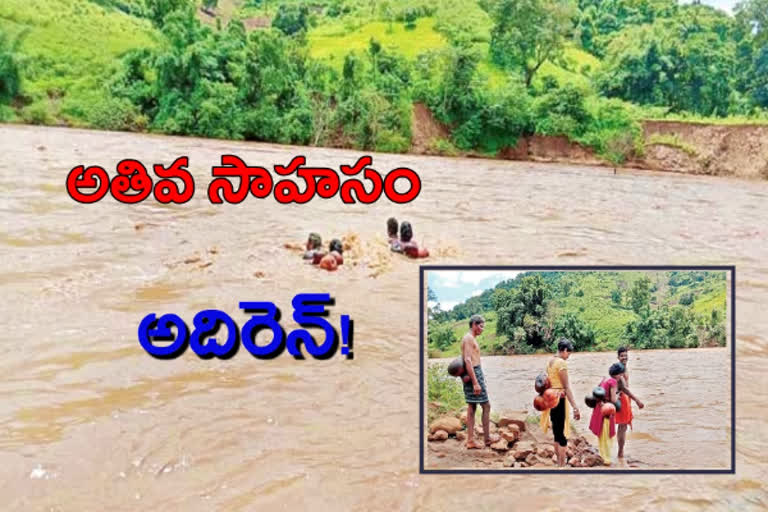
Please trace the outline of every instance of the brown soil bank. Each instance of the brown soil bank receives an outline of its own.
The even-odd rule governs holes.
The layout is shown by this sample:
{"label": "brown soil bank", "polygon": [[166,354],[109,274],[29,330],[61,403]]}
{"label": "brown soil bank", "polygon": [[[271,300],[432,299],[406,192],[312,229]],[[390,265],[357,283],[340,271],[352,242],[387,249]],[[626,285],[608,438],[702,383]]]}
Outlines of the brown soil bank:
{"label": "brown soil bank", "polygon": [[[716,125],[669,121],[644,121],[643,125],[645,141],[645,155],[625,163],[625,167],[692,174],[702,174],[759,179],[768,179],[768,125]],[[569,141],[566,137],[534,135],[520,138],[516,146],[505,150],[498,156],[503,159],[541,161],[596,165],[613,165],[600,159],[591,149]],[[424,105],[418,104],[414,105],[412,153],[436,154],[434,140],[449,138],[449,130],[435,119]]]}
{"label": "brown soil bank", "polygon": [[646,168],[688,173],[768,179],[768,125],[715,125],[658,121],[646,121],[644,125],[646,149],[644,158],[634,163]]}

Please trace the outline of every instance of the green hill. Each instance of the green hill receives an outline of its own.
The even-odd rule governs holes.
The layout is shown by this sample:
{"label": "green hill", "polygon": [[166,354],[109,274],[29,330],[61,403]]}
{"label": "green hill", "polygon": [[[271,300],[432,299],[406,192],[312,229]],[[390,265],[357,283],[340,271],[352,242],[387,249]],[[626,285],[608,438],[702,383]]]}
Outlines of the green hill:
{"label": "green hill", "polygon": [[[486,330],[479,341],[484,353],[552,351],[558,338],[563,335],[575,340],[579,350],[612,350],[625,343],[640,348],[692,347],[725,344],[726,292],[725,272],[634,272],[527,272],[469,299],[446,312],[438,312],[428,322],[428,347],[433,356],[448,356],[460,353],[459,340],[467,330],[467,319],[478,312],[487,318]],[[545,296],[544,302],[536,303],[525,297]]]}
{"label": "green hill", "polygon": [[449,140],[430,141],[440,152],[464,151],[494,155],[517,144],[518,138],[534,134],[562,136],[593,149],[597,155],[616,162],[643,154],[644,146],[639,119],[671,119],[754,122],[768,119],[766,33],[752,16],[761,0],[740,1],[735,17],[702,5],[679,5],[676,0],[529,0],[520,3],[514,0],[219,0],[212,11],[199,9],[203,0],[5,0],[0,3],[0,120],[317,145],[339,145],[377,151],[402,152],[412,147],[412,104],[425,103],[436,119],[450,129]]}
{"label": "green hill", "polygon": [[116,7],[131,5],[130,0],[121,0],[121,4],[104,0],[105,7],[86,0],[1,0],[0,5],[0,29],[11,39],[21,36],[20,46],[23,96],[20,100],[18,113],[25,122],[44,124],[62,122],[78,126],[90,126],[93,111],[102,107],[105,100],[104,85],[120,65],[119,57],[129,50],[156,45],[158,35],[148,21],[128,14]]}

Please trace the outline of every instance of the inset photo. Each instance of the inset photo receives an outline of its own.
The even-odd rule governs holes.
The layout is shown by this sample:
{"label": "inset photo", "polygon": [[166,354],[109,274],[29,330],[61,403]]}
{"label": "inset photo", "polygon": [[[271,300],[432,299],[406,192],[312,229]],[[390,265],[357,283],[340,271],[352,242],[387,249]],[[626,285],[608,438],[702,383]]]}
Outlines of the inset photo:
{"label": "inset photo", "polygon": [[611,472],[734,473],[734,465],[734,267],[564,267],[551,269],[527,267],[448,267],[422,266],[420,472]]}

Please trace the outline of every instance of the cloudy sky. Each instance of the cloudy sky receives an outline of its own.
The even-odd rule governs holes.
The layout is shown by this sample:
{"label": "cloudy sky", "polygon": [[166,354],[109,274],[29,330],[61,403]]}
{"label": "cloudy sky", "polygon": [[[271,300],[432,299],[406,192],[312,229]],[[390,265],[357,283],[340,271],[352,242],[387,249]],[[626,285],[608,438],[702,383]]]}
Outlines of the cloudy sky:
{"label": "cloudy sky", "polygon": [[[493,287],[501,281],[512,279],[520,273],[519,271],[468,270],[464,271],[427,271],[427,283],[437,296],[442,310],[449,310],[458,304],[473,296],[479,295],[485,290]],[[431,301],[430,307],[435,305]]]}

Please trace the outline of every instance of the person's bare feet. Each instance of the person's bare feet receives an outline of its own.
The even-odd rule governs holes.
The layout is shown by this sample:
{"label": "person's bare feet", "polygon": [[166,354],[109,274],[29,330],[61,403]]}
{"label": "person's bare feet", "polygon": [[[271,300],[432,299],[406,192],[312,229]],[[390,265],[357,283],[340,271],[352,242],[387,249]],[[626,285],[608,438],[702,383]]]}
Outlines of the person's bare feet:
{"label": "person's bare feet", "polygon": [[467,449],[480,449],[483,447],[482,446],[478,444],[473,440],[468,440],[466,445]]}
{"label": "person's bare feet", "polygon": [[499,441],[500,439],[501,438],[497,435],[492,435],[486,438],[485,437],[485,442],[486,446],[490,446],[490,445]]}

